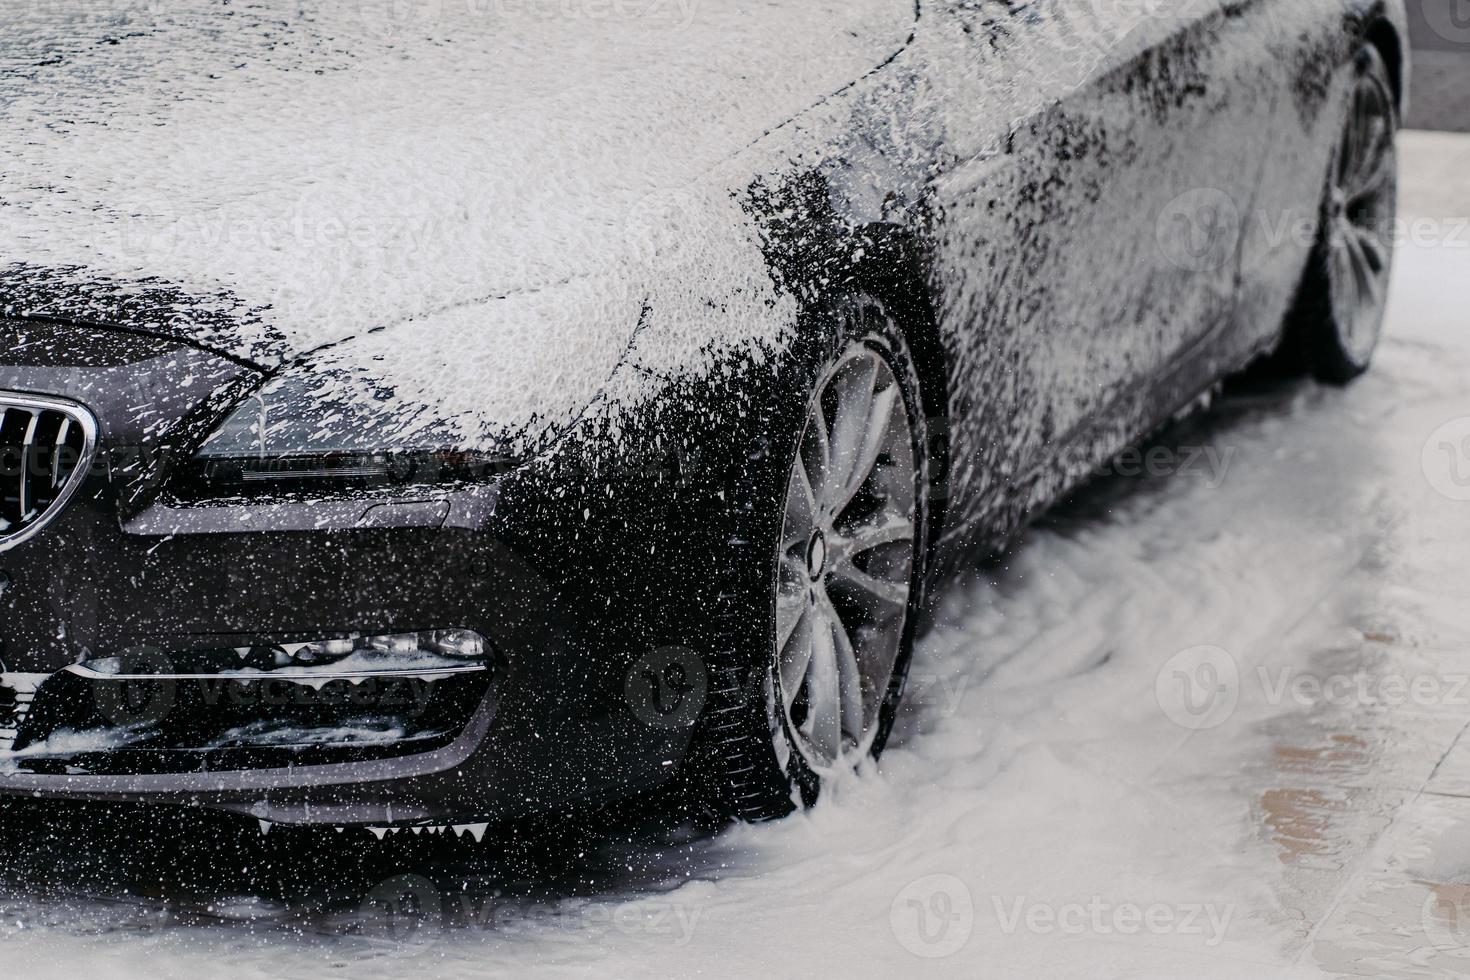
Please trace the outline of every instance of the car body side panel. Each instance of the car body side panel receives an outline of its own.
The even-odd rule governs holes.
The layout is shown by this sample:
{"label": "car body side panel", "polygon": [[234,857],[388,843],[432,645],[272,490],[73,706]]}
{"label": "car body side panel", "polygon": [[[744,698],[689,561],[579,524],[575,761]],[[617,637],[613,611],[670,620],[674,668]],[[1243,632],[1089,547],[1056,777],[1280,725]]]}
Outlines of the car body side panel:
{"label": "car body side panel", "polygon": [[[1135,52],[1129,62],[1101,81],[1105,101],[1139,117],[1143,155],[1119,175],[1132,191],[1127,197],[1137,223],[1140,287],[1138,317],[1144,344],[1159,356],[1143,374],[1128,381],[1149,388],[1182,369],[1185,361],[1227,325],[1234,310],[1243,214],[1249,210],[1256,195],[1278,90],[1263,72],[1268,55],[1257,42],[1266,29],[1265,0],[1226,3],[1219,0],[1197,0],[1143,21],[1123,43]],[[1196,376],[1193,383],[1204,385],[1210,380]]]}

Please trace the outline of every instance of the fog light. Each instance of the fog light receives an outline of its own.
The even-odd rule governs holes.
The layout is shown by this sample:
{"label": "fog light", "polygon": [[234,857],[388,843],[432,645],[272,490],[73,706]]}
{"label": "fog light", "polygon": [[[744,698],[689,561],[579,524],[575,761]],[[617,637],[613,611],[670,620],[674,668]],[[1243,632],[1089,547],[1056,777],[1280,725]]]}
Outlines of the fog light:
{"label": "fog light", "polygon": [[[358,638],[350,637],[296,645],[292,653],[295,660],[306,663],[314,663],[325,660],[332,660],[347,656],[358,648]],[[286,649],[291,650],[290,645]]]}
{"label": "fog light", "polygon": [[481,635],[471,630],[460,628],[414,633],[382,634],[325,640],[285,647],[296,663],[319,664],[342,660],[355,654],[362,654],[370,658],[385,657],[443,657],[461,660],[480,660],[486,657],[486,642]]}
{"label": "fog light", "polygon": [[485,654],[485,642],[483,637],[474,631],[462,629],[436,631],[423,635],[427,640],[426,647],[441,655],[463,659],[482,659]]}
{"label": "fog light", "polygon": [[397,635],[374,636],[365,638],[366,647],[374,652],[392,655],[410,655],[420,652],[423,648],[418,634],[395,634]]}

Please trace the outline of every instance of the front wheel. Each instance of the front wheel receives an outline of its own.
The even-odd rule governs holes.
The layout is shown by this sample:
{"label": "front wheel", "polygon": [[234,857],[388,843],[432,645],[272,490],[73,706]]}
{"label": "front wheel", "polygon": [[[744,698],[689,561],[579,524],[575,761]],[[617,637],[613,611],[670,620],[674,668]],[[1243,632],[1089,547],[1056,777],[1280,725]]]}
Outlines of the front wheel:
{"label": "front wheel", "polygon": [[826,327],[794,370],[775,431],[761,440],[751,472],[768,474],[749,483],[760,532],[741,536],[751,545],[746,569],[731,569],[749,611],[724,642],[739,665],[712,704],[713,760],[732,815],[749,820],[772,819],[814,802],[824,787],[881,751],[901,697],[922,597],[929,529],[927,428],[921,405],[918,375],[901,331],[878,301],[860,295],[832,305],[822,318]]}

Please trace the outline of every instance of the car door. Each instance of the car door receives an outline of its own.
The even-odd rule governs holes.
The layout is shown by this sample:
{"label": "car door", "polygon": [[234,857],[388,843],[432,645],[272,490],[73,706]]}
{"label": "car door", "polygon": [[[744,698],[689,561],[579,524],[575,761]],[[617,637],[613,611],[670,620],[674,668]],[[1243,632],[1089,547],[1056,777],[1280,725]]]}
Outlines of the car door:
{"label": "car door", "polygon": [[[938,271],[944,286],[941,320],[955,354],[956,430],[951,434],[955,524],[1006,527],[1140,434],[1153,382],[1228,313],[1233,297],[1239,222],[1231,217],[1248,209],[1256,170],[1237,166],[1241,151],[1203,126],[1208,106],[1228,103],[1225,82],[1212,76],[1224,63],[1199,56],[1201,27],[1220,14],[1212,1],[1207,13],[1163,23],[1138,5],[1086,0],[971,3],[949,5],[950,24],[930,23],[935,34],[953,28],[952,63],[931,81],[952,104],[947,138],[954,160],[934,183]],[[1200,205],[1230,201],[1220,220]]]}
{"label": "car door", "polygon": [[[1126,415],[1130,403],[1164,386],[1187,398],[1209,372],[1194,355],[1209,353],[1208,341],[1228,325],[1236,300],[1243,233],[1255,209],[1279,88],[1268,70],[1272,55],[1262,44],[1262,10],[1271,0],[1251,0],[1227,4],[1222,0],[1039,0],[1035,6],[1050,6],[1055,23],[1050,31],[1061,57],[1076,57],[1087,70],[1082,87],[1060,106],[1063,118],[1077,130],[1097,132],[1100,142],[1090,158],[1078,155],[1072,169],[1091,167],[1102,183],[1096,204],[1097,260],[1086,267],[1096,277],[1129,275],[1116,291],[1116,304],[1100,309],[1089,351],[1104,362],[1122,357],[1129,362],[1114,374],[1119,387],[1104,393],[1104,413],[1114,404]],[[1156,405],[1169,400],[1167,392],[1151,398]]]}
{"label": "car door", "polygon": [[1165,413],[1218,375],[1231,344],[1220,342],[1231,321],[1238,297],[1242,251],[1250,226],[1259,223],[1261,177],[1273,153],[1272,134],[1281,87],[1276,55],[1263,40],[1270,36],[1269,0],[1181,0],[1163,5],[1126,0],[1058,0],[1094,14],[1091,31],[1109,47],[1112,66],[1100,80],[1098,101],[1136,115],[1135,137],[1141,141],[1126,184],[1129,194],[1117,201],[1153,226],[1139,229],[1144,239],[1153,234],[1152,249],[1139,252],[1138,340],[1143,354],[1136,367],[1151,374],[1135,390],[1154,390],[1153,402]]}
{"label": "car door", "polygon": [[966,540],[1009,529],[1053,489],[1068,446],[1093,425],[1112,395],[1136,370],[1138,284],[1143,222],[1115,205],[1130,195],[1127,147],[1138,146],[1137,117],[1098,100],[1101,55],[1064,15],[1071,0],[1034,0],[1005,4],[956,2],[927,25],[934,69],[930,83],[947,106],[946,144],[952,159],[932,185],[937,276],[941,286],[940,322],[952,359],[951,534]]}

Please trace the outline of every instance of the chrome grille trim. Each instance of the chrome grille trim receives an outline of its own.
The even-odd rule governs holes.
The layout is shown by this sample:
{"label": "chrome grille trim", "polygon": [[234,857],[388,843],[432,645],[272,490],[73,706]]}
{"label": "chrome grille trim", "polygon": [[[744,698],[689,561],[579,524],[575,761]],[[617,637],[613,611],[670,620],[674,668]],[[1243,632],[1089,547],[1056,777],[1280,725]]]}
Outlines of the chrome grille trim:
{"label": "chrome grille trim", "polygon": [[9,695],[0,701],[9,701],[8,706],[0,703],[0,754],[13,751],[17,737],[31,709],[35,695],[41,684],[50,677],[46,674],[15,673],[11,674],[0,674],[0,690]]}
{"label": "chrome grille trim", "polygon": [[0,485],[0,552],[13,548],[35,535],[61,513],[90,470],[96,454],[97,428],[95,419],[86,408],[76,403],[46,396],[0,391],[0,458],[3,462]]}
{"label": "chrome grille trim", "polygon": [[24,526],[27,516],[33,509],[33,495],[31,487],[32,467],[31,463],[35,458],[36,430],[42,418],[42,411],[32,409],[30,413],[30,419],[27,425],[22,446],[22,463],[19,476],[18,499],[18,509],[21,515],[19,526]]}

